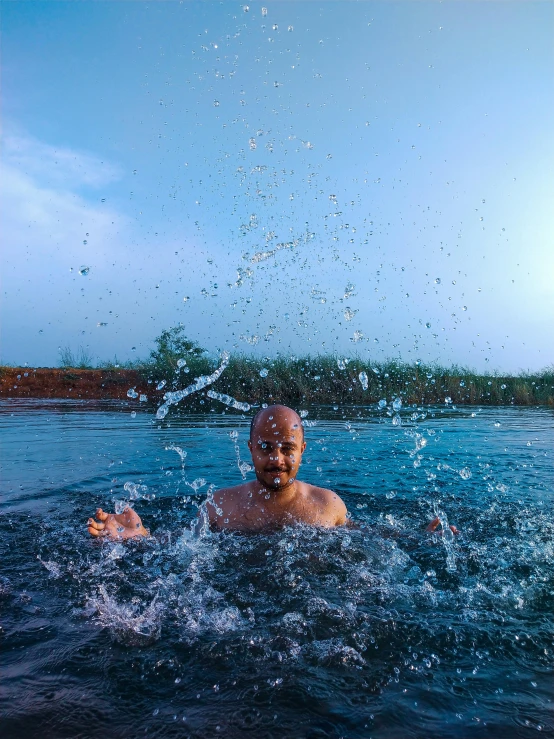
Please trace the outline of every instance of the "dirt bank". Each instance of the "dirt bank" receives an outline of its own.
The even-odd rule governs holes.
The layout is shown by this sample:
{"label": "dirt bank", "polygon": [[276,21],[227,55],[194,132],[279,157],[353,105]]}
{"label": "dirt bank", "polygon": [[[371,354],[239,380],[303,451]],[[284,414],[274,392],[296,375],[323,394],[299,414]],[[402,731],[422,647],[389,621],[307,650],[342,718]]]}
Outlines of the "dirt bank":
{"label": "dirt bank", "polygon": [[162,392],[156,392],[152,384],[148,383],[136,370],[119,369],[107,370],[67,368],[62,369],[52,368],[2,368],[0,372],[0,398],[45,398],[84,399],[126,399],[128,390],[134,387],[139,394],[162,396]]}

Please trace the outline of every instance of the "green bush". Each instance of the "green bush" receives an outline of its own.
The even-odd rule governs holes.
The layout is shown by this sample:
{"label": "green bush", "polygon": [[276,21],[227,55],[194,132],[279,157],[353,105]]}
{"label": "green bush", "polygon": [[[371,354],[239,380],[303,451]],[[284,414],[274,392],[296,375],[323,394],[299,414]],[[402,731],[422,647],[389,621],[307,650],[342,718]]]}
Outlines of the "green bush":
{"label": "green bush", "polygon": [[187,338],[184,334],[185,328],[182,324],[165,330],[155,339],[156,348],[150,352],[149,359],[143,366],[143,372],[156,381],[164,380],[169,383],[180,386],[200,374],[205,374],[212,371],[214,362],[203,356],[206,352],[198,343]]}

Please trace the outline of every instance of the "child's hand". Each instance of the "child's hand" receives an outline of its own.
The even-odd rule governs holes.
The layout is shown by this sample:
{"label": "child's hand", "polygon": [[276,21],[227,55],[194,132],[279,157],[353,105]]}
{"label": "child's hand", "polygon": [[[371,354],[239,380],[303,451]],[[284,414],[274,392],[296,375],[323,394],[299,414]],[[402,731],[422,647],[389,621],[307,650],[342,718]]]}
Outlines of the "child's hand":
{"label": "child's hand", "polygon": [[149,535],[149,531],[143,526],[140,518],[136,512],[128,507],[120,514],[107,514],[100,507],[96,512],[95,516],[99,521],[89,518],[87,523],[88,525],[88,532],[95,537],[107,537],[113,539],[126,539],[141,536],[145,537]]}

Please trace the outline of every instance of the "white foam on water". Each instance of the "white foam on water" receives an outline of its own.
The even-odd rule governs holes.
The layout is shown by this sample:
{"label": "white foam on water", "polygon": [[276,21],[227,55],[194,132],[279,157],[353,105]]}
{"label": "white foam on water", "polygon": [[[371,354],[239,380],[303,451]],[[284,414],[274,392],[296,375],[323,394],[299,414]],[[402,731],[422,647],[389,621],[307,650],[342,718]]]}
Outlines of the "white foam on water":
{"label": "white foam on water", "polygon": [[97,595],[89,598],[88,606],[95,609],[97,621],[111,633],[118,641],[131,646],[145,645],[157,640],[160,636],[164,607],[157,596],[148,604],[141,609],[142,604],[118,602],[115,598],[109,595],[105,586],[100,584]]}

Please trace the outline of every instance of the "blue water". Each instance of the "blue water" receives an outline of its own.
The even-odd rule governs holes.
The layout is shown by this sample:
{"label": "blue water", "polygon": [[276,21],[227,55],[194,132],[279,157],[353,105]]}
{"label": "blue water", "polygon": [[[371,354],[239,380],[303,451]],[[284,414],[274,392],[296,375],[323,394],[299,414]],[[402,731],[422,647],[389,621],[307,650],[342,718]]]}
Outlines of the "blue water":
{"label": "blue water", "polygon": [[[121,403],[2,401],[0,424],[2,436],[2,499],[0,507],[0,581],[1,635],[0,731],[2,737],[267,737],[523,737],[554,734],[553,694],[554,528],[552,512],[554,429],[552,410],[515,408],[403,409],[399,426],[386,413],[369,408],[310,408],[302,479],[337,490],[361,530],[292,528],[269,535],[248,536],[213,534],[195,539],[189,529],[209,487],[241,483],[232,431],[236,430],[241,461],[247,460],[247,418],[232,412],[187,416],[179,411],[153,424],[153,413]],[[99,504],[109,509],[130,499],[154,535],[150,540],[122,544],[89,539],[85,521]],[[463,532],[455,539],[426,534],[423,527],[436,513]],[[170,445],[186,451],[185,466]]]}

